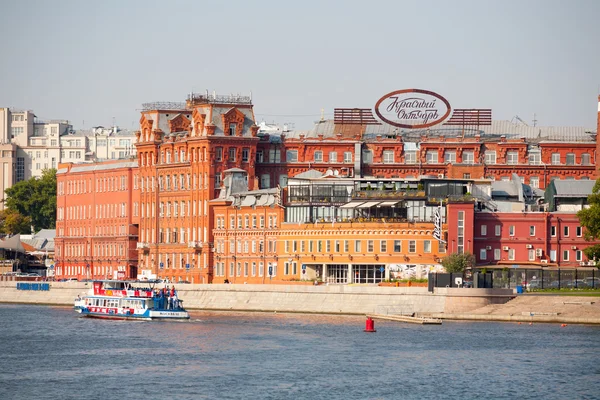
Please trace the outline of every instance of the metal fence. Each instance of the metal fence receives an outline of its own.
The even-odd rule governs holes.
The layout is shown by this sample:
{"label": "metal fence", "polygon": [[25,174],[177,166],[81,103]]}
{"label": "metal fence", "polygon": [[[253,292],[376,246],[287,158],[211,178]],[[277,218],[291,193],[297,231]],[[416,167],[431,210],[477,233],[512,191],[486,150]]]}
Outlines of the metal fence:
{"label": "metal fence", "polygon": [[494,288],[516,288],[520,286],[525,290],[531,291],[547,289],[600,289],[600,271],[587,269],[552,270],[536,269],[504,269],[491,271]]}

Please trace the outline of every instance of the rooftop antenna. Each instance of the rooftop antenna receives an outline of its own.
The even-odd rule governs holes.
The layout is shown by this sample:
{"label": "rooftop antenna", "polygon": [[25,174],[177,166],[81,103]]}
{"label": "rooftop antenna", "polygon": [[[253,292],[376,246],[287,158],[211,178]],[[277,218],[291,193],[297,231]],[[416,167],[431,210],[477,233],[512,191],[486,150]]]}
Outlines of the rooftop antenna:
{"label": "rooftop antenna", "polygon": [[536,127],[537,125],[538,120],[536,118],[536,114],[534,113],[533,119],[532,123],[533,121],[533,126]]}
{"label": "rooftop antenna", "polygon": [[324,108],[321,108],[321,121],[324,121]]}

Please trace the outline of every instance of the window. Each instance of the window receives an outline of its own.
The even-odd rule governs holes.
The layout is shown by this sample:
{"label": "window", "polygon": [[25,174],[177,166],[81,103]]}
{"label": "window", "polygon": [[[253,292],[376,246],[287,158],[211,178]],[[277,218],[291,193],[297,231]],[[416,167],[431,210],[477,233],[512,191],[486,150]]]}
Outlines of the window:
{"label": "window", "polygon": [[236,148],[229,148],[229,161],[236,161]]}
{"label": "window", "polygon": [[539,177],[531,177],[530,180],[530,186],[533,188],[539,188]]}
{"label": "window", "polygon": [[314,162],[323,162],[323,152],[321,151],[315,151],[314,156]]}
{"label": "window", "polygon": [[556,236],[556,226],[551,226],[551,236],[554,237]]}
{"label": "window", "polygon": [[495,225],[495,236],[500,236],[501,234],[501,225]]}
{"label": "window", "polygon": [[511,226],[513,225],[509,226],[509,236],[515,236],[515,226]]}
{"label": "window", "polygon": [[372,253],[374,250],[374,241],[372,240],[368,240],[367,243],[367,252],[368,252]]}
{"label": "window", "polygon": [[216,147],[215,150],[215,161],[219,161],[218,162],[222,161],[222,154],[223,150],[222,147]]}
{"label": "window", "polygon": [[552,153],[551,158],[551,164],[554,165],[560,165],[560,153]]}
{"label": "window", "polygon": [[486,236],[487,234],[487,225],[481,225],[481,236]]}
{"label": "window", "polygon": [[399,253],[402,251],[401,240],[394,240],[394,252]]}
{"label": "window", "polygon": [[485,163],[488,164],[496,164],[496,151],[487,150],[484,154],[485,154]]}
{"label": "window", "polygon": [[387,252],[387,241],[385,240],[381,240],[380,243],[380,252],[385,253]]}
{"label": "window", "polygon": [[569,227],[567,226],[565,226],[563,231],[563,235],[564,237],[568,237],[569,235]]}
{"label": "window", "polygon": [[456,163],[456,152],[454,151],[448,151],[444,153],[444,162],[447,163]]}
{"label": "window", "polygon": [[373,162],[373,152],[370,150],[363,150],[362,155],[362,162],[365,164],[372,164]]}
{"label": "window", "polygon": [[534,151],[536,152],[530,152],[529,155],[529,164],[532,165],[540,165],[541,163],[541,153],[538,151]]}
{"label": "window", "polygon": [[566,156],[566,165],[575,165],[575,154],[573,153],[567,153]]}
{"label": "window", "polygon": [[535,236],[535,226],[530,226],[529,231],[529,235],[531,236]]}
{"label": "window", "polygon": [[229,126],[229,135],[231,136],[235,136],[236,134],[236,129],[237,127],[235,123],[230,123]]}
{"label": "window", "polygon": [[259,163],[263,163],[264,161],[264,155],[263,150],[257,150],[256,157],[256,162]]}
{"label": "window", "polygon": [[409,240],[409,253],[416,253],[416,241],[414,240]]}
{"label": "window", "polygon": [[501,249],[497,248],[499,249],[494,249],[494,260],[498,261],[499,260],[501,259]]}
{"label": "window", "polygon": [[587,153],[583,153],[581,156],[581,165],[590,165],[590,154]]}
{"label": "window", "polygon": [[487,258],[487,253],[485,248],[481,248],[483,249],[480,249],[480,254],[479,256],[480,260],[486,260]]}
{"label": "window", "polygon": [[556,262],[557,255],[557,251],[555,250],[550,250],[549,257],[550,255],[550,261],[552,262]]}
{"label": "window", "polygon": [[581,237],[582,235],[582,228],[583,227],[580,226],[576,227],[576,235],[577,237]]}
{"label": "window", "polygon": [[278,149],[271,149],[269,152],[269,163],[279,163],[281,162],[280,157],[281,157],[280,150]]}
{"label": "window", "polygon": [[298,151],[296,150],[287,150],[286,153],[286,158],[287,162],[291,162],[293,163],[298,162]]}
{"label": "window", "polygon": [[262,189],[266,189],[270,188],[270,175],[268,174],[262,174],[260,180],[260,188]]}
{"label": "window", "polygon": [[405,163],[408,164],[416,164],[417,162],[416,151],[406,151],[405,154]]}
{"label": "window", "polygon": [[424,243],[424,253],[431,253],[431,241],[429,240],[425,240]]}
{"label": "window", "polygon": [[426,163],[429,164],[437,164],[438,162],[438,151],[436,150],[428,150],[426,153]]}
{"label": "window", "polygon": [[329,162],[332,163],[337,163],[337,152],[329,152]]}
{"label": "window", "polygon": [[344,152],[344,163],[352,163],[352,152]]}
{"label": "window", "polygon": [[528,252],[528,260],[531,261],[535,261],[535,249],[529,249]]}
{"label": "window", "polygon": [[249,160],[249,148],[243,148],[242,151],[242,162],[248,162]]}
{"label": "window", "polygon": [[384,150],[383,155],[383,163],[385,164],[389,164],[394,163],[394,151],[392,150]]}
{"label": "window", "polygon": [[508,259],[511,260],[515,260],[515,253],[514,249],[510,248],[508,251]]}
{"label": "window", "polygon": [[580,250],[576,250],[575,254],[576,256],[576,261],[582,261],[582,251]]}
{"label": "window", "polygon": [[462,163],[465,164],[474,164],[474,152],[472,151],[464,151],[462,157]]}
{"label": "window", "polygon": [[354,251],[357,253],[360,253],[361,251],[361,241],[359,240],[355,240],[355,247]]}
{"label": "window", "polygon": [[518,164],[518,152],[516,151],[508,151],[506,157],[506,163],[511,165],[515,165]]}
{"label": "window", "polygon": [[471,179],[471,174],[469,173],[463,173],[463,179]]}
{"label": "window", "polygon": [[564,250],[563,253],[563,261],[569,261],[569,250]]}

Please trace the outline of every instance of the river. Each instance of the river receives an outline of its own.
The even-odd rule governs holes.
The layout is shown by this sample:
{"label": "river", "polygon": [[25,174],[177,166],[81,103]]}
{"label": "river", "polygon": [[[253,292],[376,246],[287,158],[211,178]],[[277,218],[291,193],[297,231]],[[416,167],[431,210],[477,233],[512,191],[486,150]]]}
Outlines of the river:
{"label": "river", "polygon": [[483,323],[444,322],[442,326],[411,325],[388,321],[376,321],[377,333],[364,333],[365,317],[258,313],[213,313],[193,312],[190,322],[149,322],[111,321],[81,318],[69,308],[2,304],[0,308],[0,345],[2,360],[0,375],[0,399],[169,399],[513,399],[553,399],[600,398],[599,327],[551,324]]}

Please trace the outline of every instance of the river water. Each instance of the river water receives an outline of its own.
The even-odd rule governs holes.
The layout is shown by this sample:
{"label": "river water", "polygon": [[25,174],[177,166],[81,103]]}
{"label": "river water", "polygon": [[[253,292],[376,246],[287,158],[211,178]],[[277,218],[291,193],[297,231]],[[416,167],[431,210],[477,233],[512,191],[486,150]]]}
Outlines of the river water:
{"label": "river water", "polygon": [[376,320],[377,333],[364,333],[365,317],[247,313],[193,313],[190,322],[148,322],[110,321],[81,318],[69,308],[22,305],[0,305],[0,399],[266,399],[534,399],[600,399],[600,327],[550,324],[480,323],[444,322],[443,326],[422,326]]}

